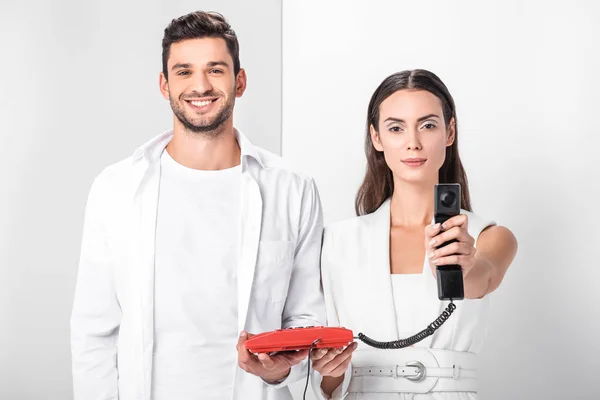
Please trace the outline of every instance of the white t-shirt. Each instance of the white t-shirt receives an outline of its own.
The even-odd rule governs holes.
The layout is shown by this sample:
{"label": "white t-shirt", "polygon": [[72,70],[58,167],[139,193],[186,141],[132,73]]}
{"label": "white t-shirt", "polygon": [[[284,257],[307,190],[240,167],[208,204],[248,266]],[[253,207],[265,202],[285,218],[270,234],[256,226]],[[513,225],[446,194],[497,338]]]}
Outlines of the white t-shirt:
{"label": "white t-shirt", "polygon": [[155,328],[152,400],[174,400],[225,399],[231,397],[237,360],[237,277],[241,182],[241,166],[215,171],[203,171],[187,168],[175,162],[165,149],[161,158],[161,171],[156,234],[155,271]]}

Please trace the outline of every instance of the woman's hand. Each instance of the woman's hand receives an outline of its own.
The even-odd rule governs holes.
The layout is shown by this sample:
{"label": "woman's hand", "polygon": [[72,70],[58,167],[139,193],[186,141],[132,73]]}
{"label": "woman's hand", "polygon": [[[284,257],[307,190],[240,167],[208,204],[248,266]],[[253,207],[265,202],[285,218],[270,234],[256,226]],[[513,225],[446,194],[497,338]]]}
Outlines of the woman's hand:
{"label": "woman's hand", "polygon": [[321,385],[321,389],[326,396],[331,396],[334,391],[344,381],[344,375],[350,364],[352,355],[358,344],[354,341],[344,349],[340,348],[318,349],[311,350],[310,358],[313,363],[313,369],[320,373],[323,378]]}
{"label": "woman's hand", "polygon": [[310,355],[313,369],[320,373],[324,377],[328,376],[333,377],[338,377],[343,376],[351,362],[352,354],[357,347],[357,343],[353,342],[344,349],[340,348],[318,349],[313,349]]}
{"label": "woman's hand", "polygon": [[[466,214],[461,214],[451,218],[442,224],[428,225],[425,229],[425,246],[431,269],[434,276],[436,276],[436,267],[446,265],[457,265],[461,266],[464,278],[471,270],[475,264],[475,259],[476,249],[474,248],[475,240],[468,234],[468,218]],[[438,249],[435,249],[444,243],[454,239],[458,242],[451,243]]]}

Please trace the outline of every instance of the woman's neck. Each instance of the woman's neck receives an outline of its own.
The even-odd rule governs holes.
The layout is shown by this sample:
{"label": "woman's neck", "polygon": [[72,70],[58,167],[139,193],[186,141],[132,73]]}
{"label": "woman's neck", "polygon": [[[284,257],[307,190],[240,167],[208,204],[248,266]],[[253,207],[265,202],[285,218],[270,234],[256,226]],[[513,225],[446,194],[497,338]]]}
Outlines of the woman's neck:
{"label": "woman's neck", "polygon": [[424,226],[430,224],[433,218],[434,212],[433,206],[434,186],[436,182],[426,184],[420,183],[413,183],[395,180],[393,193],[390,206],[391,210],[391,226],[398,226],[411,227]]}

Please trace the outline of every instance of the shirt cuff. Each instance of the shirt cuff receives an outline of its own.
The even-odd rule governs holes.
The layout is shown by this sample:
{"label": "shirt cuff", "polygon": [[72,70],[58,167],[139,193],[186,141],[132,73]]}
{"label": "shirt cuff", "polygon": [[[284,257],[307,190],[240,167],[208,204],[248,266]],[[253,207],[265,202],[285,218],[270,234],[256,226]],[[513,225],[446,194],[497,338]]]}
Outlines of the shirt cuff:
{"label": "shirt cuff", "polygon": [[261,378],[267,385],[272,386],[276,386],[280,385],[285,382],[285,380],[289,377],[291,372],[291,367],[287,375],[281,379],[277,381],[268,381],[261,377]]}

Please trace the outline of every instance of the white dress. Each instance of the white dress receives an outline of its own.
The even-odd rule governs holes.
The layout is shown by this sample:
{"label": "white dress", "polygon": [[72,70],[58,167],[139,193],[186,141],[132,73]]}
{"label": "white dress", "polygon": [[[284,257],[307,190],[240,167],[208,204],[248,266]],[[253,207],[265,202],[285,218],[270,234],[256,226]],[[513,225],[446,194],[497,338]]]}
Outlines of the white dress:
{"label": "white dress", "polygon": [[413,303],[415,298],[417,298],[422,288],[422,284],[421,274],[393,274],[391,277],[392,287],[398,330],[398,334],[401,339],[409,337],[421,331],[424,327],[419,327],[415,325],[415,317],[416,311]]}
{"label": "white dress", "polygon": [[[390,341],[405,338],[424,329],[440,315],[449,303],[437,299],[437,283],[426,259],[421,274],[400,276],[390,275],[389,245],[390,237],[390,203],[388,199],[379,209],[370,214],[333,224],[325,228],[322,256],[322,278],[329,326],[342,326],[352,330],[355,337],[360,332],[378,341]],[[361,400],[369,399],[376,400],[472,400],[476,398],[476,377],[454,379],[427,377],[418,384],[414,384],[415,392],[411,392],[413,383],[402,377],[376,377],[357,378],[352,374],[363,367],[405,365],[406,361],[421,353],[429,360],[431,353],[456,355],[468,357],[471,362],[481,350],[486,330],[489,299],[487,295],[481,299],[467,299],[455,302],[457,308],[447,321],[431,336],[407,349],[387,350],[374,349],[359,341],[343,383],[333,394],[332,399]],[[468,232],[476,241],[480,233],[495,222],[485,220],[470,212],[462,210],[469,217]],[[394,389],[403,382],[408,383],[409,390],[404,386],[402,390]],[[470,385],[461,385],[468,380]],[[469,388],[461,392],[461,387]]]}
{"label": "white dress", "polygon": [[[391,274],[392,288],[399,338],[402,339],[415,335],[425,327],[416,325],[417,316],[417,312],[414,306],[414,299],[418,298],[424,287],[423,281],[424,281],[423,273],[419,274]],[[406,399],[424,400],[467,399],[471,400],[476,398],[475,394],[467,392],[462,393],[442,392],[431,392],[426,394],[404,393],[397,393],[386,395],[379,393],[377,399]],[[424,271],[429,271],[428,267]],[[419,347],[419,343],[414,346]],[[460,305],[459,301],[456,305]]]}

